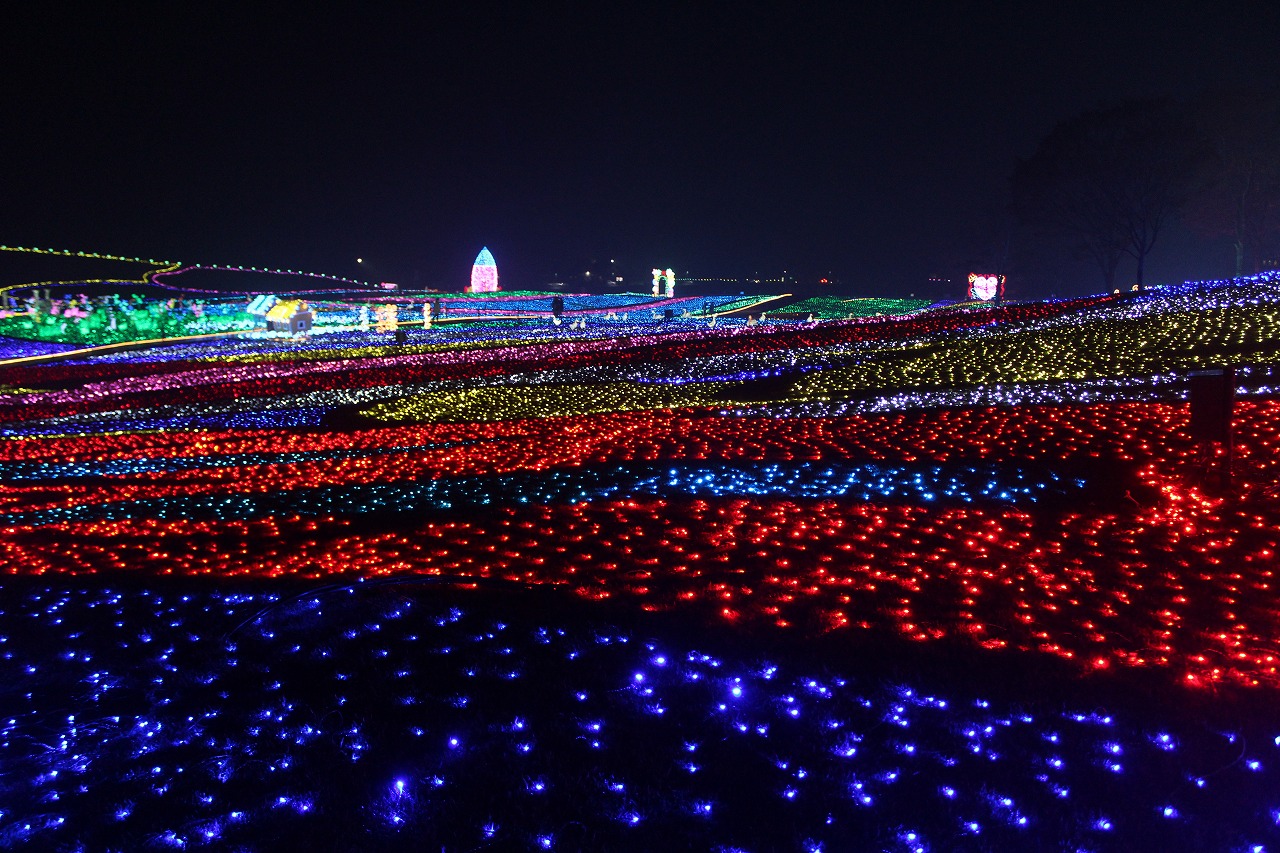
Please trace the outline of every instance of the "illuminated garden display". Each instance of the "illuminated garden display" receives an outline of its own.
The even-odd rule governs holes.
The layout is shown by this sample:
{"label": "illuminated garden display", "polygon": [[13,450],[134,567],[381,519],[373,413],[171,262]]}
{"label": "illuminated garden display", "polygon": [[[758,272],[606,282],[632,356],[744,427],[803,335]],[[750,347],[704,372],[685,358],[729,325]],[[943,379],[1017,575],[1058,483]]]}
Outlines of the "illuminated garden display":
{"label": "illuminated garden display", "polygon": [[1003,295],[1005,280],[1004,275],[971,273],[968,277],[969,286],[968,295],[969,300],[988,301],[999,300]]}
{"label": "illuminated garden display", "polygon": [[471,273],[469,290],[473,293],[483,293],[494,292],[498,290],[498,275],[496,263],[491,252],[486,247],[481,249],[474,262]]}
{"label": "illuminated garden display", "polygon": [[[247,293],[170,293],[148,279],[146,295],[87,293],[93,310],[131,316],[227,317],[206,333],[188,317],[156,345],[61,331],[71,291],[55,288],[36,323],[23,302],[0,337],[0,696],[0,848],[16,850],[324,849],[777,850],[1280,850],[1280,616],[1275,563],[1280,547],[1280,403],[1275,396],[1280,274],[1062,301],[933,307],[917,302],[701,296],[654,302],[652,294],[560,295],[573,327],[552,322],[553,294],[428,294],[334,286],[278,294],[314,312],[310,336],[269,332]],[[1187,372],[1237,364],[1234,480],[1223,487],[1188,428]]]}
{"label": "illuminated garden display", "polygon": [[652,288],[651,293],[654,298],[658,298],[662,294],[668,299],[674,298],[675,292],[675,272],[670,268],[664,269],[653,268],[651,272],[652,278]]}

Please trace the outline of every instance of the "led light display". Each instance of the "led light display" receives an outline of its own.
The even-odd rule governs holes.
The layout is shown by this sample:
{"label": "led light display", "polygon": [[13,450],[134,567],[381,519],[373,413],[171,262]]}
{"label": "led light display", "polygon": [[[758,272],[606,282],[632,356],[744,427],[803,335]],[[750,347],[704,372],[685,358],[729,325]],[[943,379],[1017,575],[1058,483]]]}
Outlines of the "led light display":
{"label": "led light display", "polygon": [[496,263],[489,249],[484,247],[477,256],[472,268],[470,280],[469,291],[473,293],[483,293],[494,292],[498,290],[498,273]]}
{"label": "led light display", "polygon": [[20,692],[0,723],[0,753],[11,772],[0,830],[10,849],[237,848],[285,835],[307,849],[501,845],[577,849],[585,832],[604,849],[667,849],[675,839],[698,849],[885,849],[886,831],[894,850],[1015,849],[1051,844],[1057,849],[1179,849],[1189,833],[1213,850],[1273,838],[1278,749],[1274,727],[1221,729],[1098,708],[1080,700],[1014,702],[928,672],[907,680],[828,663],[829,651],[797,662],[739,643],[731,654],[619,627],[604,620],[533,612],[510,601],[473,606],[484,591],[374,582],[352,587],[322,586],[299,595],[266,591],[38,587],[7,597],[0,615],[6,681]]}
{"label": "led light display", "polygon": [[[675,298],[672,322],[651,317],[648,294],[563,295],[575,329],[551,324],[551,294],[449,296],[447,321],[397,347],[368,323],[422,323],[423,294],[280,295],[316,309],[310,340],[251,334],[119,351],[67,350],[71,327],[114,312],[118,326],[180,312],[167,298],[100,305],[57,293],[36,311],[68,331],[0,341],[0,589],[0,676],[10,700],[0,721],[0,845],[8,849],[259,849],[286,835],[309,848],[669,849],[961,850],[1018,849],[1266,849],[1276,837],[1280,729],[1269,710],[1280,687],[1280,614],[1276,602],[1280,413],[1273,342],[1280,333],[1280,275],[1044,303],[954,306],[809,304],[819,325],[780,318],[749,328],[745,316],[762,297]],[[1187,430],[1186,371],[1227,359],[1239,365],[1234,479],[1225,487]],[[249,295],[189,305],[187,323],[243,314]],[[17,361],[59,351],[64,361]]]}
{"label": "led light display", "polygon": [[970,273],[968,277],[969,287],[968,296],[969,300],[986,301],[999,300],[1003,295],[1005,280],[1004,275]]}

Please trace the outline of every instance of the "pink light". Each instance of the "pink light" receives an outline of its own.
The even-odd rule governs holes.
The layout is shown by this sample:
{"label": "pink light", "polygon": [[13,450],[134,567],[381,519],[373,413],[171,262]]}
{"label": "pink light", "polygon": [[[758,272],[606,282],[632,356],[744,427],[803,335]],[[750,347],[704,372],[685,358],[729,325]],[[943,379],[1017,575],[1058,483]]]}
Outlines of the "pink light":
{"label": "pink light", "polygon": [[494,292],[498,290],[498,274],[495,261],[490,251],[485,247],[478,254],[472,269],[470,283],[470,292],[476,293],[483,292]]}

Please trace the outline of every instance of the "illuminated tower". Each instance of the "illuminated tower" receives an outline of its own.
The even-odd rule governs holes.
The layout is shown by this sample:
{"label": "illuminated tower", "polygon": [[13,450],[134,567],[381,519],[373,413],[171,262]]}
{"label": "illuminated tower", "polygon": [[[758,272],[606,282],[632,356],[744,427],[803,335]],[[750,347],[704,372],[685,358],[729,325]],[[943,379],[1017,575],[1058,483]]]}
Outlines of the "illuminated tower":
{"label": "illuminated tower", "polygon": [[495,261],[490,251],[485,246],[477,256],[472,269],[469,290],[474,293],[487,292],[494,292],[498,290],[498,274]]}

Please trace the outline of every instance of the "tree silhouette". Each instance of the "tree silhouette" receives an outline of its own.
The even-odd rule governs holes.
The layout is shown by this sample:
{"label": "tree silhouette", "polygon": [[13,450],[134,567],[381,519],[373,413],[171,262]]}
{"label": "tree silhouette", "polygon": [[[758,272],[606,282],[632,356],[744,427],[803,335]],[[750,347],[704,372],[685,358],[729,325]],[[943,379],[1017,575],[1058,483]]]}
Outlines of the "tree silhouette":
{"label": "tree silhouette", "polygon": [[1126,253],[1137,261],[1136,282],[1143,285],[1146,259],[1170,218],[1184,205],[1202,178],[1209,151],[1192,120],[1166,101],[1142,100],[1088,112],[1055,126],[1030,158],[1018,162],[1012,179],[1013,210],[1024,223],[1066,238],[1075,252],[1095,262],[1108,289],[1113,289],[1119,262]]}
{"label": "tree silhouette", "polygon": [[1257,270],[1261,252],[1280,230],[1280,89],[1268,91],[1237,91],[1203,96],[1193,106],[1193,115],[1212,148],[1213,158],[1208,167],[1206,184],[1193,198],[1188,208],[1187,222],[1194,230],[1208,237],[1228,237],[1235,251],[1234,275],[1245,275],[1247,260],[1251,259],[1253,271]]}

